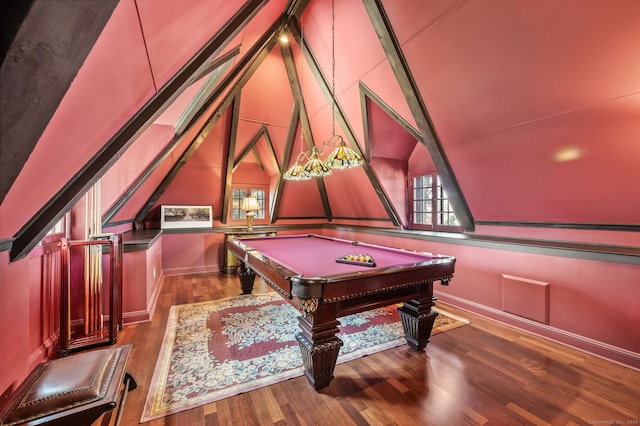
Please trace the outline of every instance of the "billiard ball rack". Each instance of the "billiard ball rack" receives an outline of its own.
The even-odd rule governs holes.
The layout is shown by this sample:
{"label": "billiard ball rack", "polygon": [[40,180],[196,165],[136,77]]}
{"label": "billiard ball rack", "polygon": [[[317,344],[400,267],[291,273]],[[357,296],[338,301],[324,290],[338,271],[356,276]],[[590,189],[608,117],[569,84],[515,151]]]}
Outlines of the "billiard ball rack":
{"label": "billiard ball rack", "polygon": [[359,254],[357,255],[347,255],[337,258],[336,261],[337,263],[341,263],[357,265],[364,266],[373,267],[377,266],[372,256],[368,254]]}

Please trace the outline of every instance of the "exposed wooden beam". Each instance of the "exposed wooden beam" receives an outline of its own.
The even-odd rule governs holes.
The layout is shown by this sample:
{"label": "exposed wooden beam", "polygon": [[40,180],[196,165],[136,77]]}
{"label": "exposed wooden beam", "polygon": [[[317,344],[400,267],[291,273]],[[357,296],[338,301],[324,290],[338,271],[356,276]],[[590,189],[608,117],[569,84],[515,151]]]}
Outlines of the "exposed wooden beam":
{"label": "exposed wooden beam", "polygon": [[[306,142],[307,149],[310,153],[315,145],[313,137],[302,90],[299,79],[290,44],[282,44],[280,45],[285,66],[290,83],[291,88],[295,102],[299,103],[299,118],[304,141]],[[323,178],[317,177],[315,180],[318,186],[326,218],[330,223],[333,219],[331,209]],[[288,164],[284,164],[284,169],[288,169]]]}
{"label": "exposed wooden beam", "polygon": [[381,0],[362,0],[368,13],[391,67],[400,86],[414,118],[422,135],[423,141],[429,152],[447,193],[449,200],[455,211],[456,216],[464,231],[473,232],[475,227],[474,219],[443,148],[429,114],[405,58],[387,15],[384,10]]}
{"label": "exposed wooden beam", "polygon": [[256,133],[251,140],[239,155],[235,157],[233,168],[234,172],[244,159],[252,151],[261,170],[264,170],[264,164],[256,147],[261,138],[264,138],[266,144],[270,152],[270,159],[275,166],[278,173],[280,173],[280,169],[272,142],[266,125],[262,125],[260,129]]}
{"label": "exposed wooden beam", "polygon": [[279,207],[281,200],[282,189],[285,183],[282,171],[286,170],[291,161],[291,156],[294,144],[296,133],[297,124],[299,123],[299,115],[300,105],[298,102],[294,102],[292,111],[290,117],[283,157],[283,163],[281,171],[278,176],[278,179],[274,193],[273,199],[271,203],[270,220],[271,223],[275,223],[278,219],[277,212],[279,211]]}
{"label": "exposed wooden beam", "polygon": [[233,106],[231,110],[230,125],[230,129],[226,153],[226,160],[224,164],[223,176],[225,176],[223,183],[224,187],[223,189],[221,223],[226,224],[230,207],[232,188],[232,180],[235,148],[237,137],[241,95],[241,91],[237,91],[233,101]]}
{"label": "exposed wooden beam", "polygon": [[249,153],[255,149],[256,144],[264,135],[266,131],[266,125],[263,124],[261,127],[252,138],[251,140],[240,153],[236,157],[233,164],[233,170],[234,172],[239,165]]}
{"label": "exposed wooden beam", "polygon": [[[182,131],[174,136],[173,140],[169,145],[170,149],[166,151],[162,159],[163,160],[175,149],[198,121],[209,109],[225,92],[228,88],[232,86],[238,77],[244,73],[247,66],[252,63],[263,48],[264,44],[268,42],[270,35],[268,33],[253,46],[233,68],[231,71],[208,97],[199,109],[193,114],[185,125],[181,126]],[[152,208],[173,179],[177,174],[181,166],[174,165],[168,175],[164,177],[163,181],[155,190],[137,214],[135,220],[137,222],[142,222]],[[206,123],[199,129],[198,134],[201,135],[208,134],[230,105],[233,99],[233,93],[228,93],[218,106],[215,111]],[[187,155],[190,157],[205,139],[204,137],[195,137],[187,148],[180,156]]]}
{"label": "exposed wooden beam", "polygon": [[[280,17],[250,50],[242,62],[242,67],[234,67],[234,79],[226,78],[218,88],[220,93],[228,89],[227,94],[202,127],[198,131],[196,136],[182,155],[183,159],[188,160],[206,138],[221,117],[232,104],[235,97],[260,65],[277,42],[279,33],[287,17]],[[136,222],[142,222],[146,216],[187,161],[179,161],[172,168],[161,184],[147,201],[136,217]],[[199,119],[207,110],[215,99],[209,99],[194,116],[184,130],[182,137],[196,124]],[[229,88],[229,84],[235,79],[234,85]],[[223,183],[222,191],[227,186]],[[233,151],[228,154],[233,157]]]}
{"label": "exposed wooden beam", "polygon": [[[305,40],[303,50],[304,56],[318,84],[326,99],[329,103],[333,104],[334,98],[329,82],[323,73],[316,59]],[[386,211],[395,226],[401,226],[401,222],[393,206],[380,183],[367,162],[364,162],[362,166],[363,169]],[[336,98],[334,111],[337,121],[345,134],[346,139],[349,140],[352,149],[360,155],[364,157],[362,150],[356,136],[339,103]],[[299,44],[301,39],[300,29],[297,21],[291,23],[290,27],[295,36]]]}
{"label": "exposed wooden beam", "polygon": [[12,261],[26,256],[29,252],[58,220],[79,200],[93,183],[103,175],[158,116],[178,97],[187,86],[191,78],[209,58],[217,56],[237,34],[269,0],[249,0],[242,7],[200,51],[132,117],[118,133],[90,160],[83,167],[39,212],[30,219],[16,235],[10,255]]}
{"label": "exposed wooden beam", "polygon": [[[404,129],[413,137],[418,141],[422,142],[423,138],[419,131],[413,127],[399,114],[394,110],[381,98],[367,86],[363,82],[359,81],[359,86],[361,98],[361,104],[363,117],[368,121],[367,108],[363,104],[368,98],[382,109],[385,113],[391,117]],[[365,126],[365,133],[368,133],[368,126]]]}
{"label": "exposed wooden beam", "polygon": [[275,149],[273,145],[273,143],[269,133],[268,128],[265,128],[264,135],[263,135],[267,144],[269,151],[271,159],[276,168],[277,173],[281,175],[281,167],[278,161]]}
{"label": "exposed wooden beam", "polygon": [[199,113],[203,105],[211,99],[211,94],[216,92],[216,88],[220,87],[220,81],[228,75],[227,71],[231,68],[236,59],[235,57],[240,53],[241,46],[236,46],[235,48],[218,58],[206,68],[211,70],[205,82],[199,89],[196,95],[185,109],[174,125],[177,134],[183,134],[191,119]]}
{"label": "exposed wooden beam", "polygon": [[70,2],[59,2],[44,0],[34,1],[7,1],[2,3],[2,64],[0,74],[1,97],[0,106],[2,113],[0,117],[0,204],[3,201],[78,72],[117,5],[117,0]]}
{"label": "exposed wooden beam", "polygon": [[[183,139],[183,136],[188,127],[185,125],[179,128],[183,130],[177,132],[172,139],[152,161],[139,176],[116,201],[103,215],[103,227],[109,226],[111,220],[127,203],[136,192],[144,183],[173,152]],[[205,104],[210,105],[218,99],[223,93],[225,88],[237,75],[242,70],[241,66],[232,71],[225,79],[222,84],[215,89],[212,93],[208,95]],[[216,69],[227,64],[231,57],[235,56],[239,49],[237,48],[213,61],[210,67]],[[189,124],[193,124],[196,120],[192,120]],[[202,113],[200,108],[198,111]]]}

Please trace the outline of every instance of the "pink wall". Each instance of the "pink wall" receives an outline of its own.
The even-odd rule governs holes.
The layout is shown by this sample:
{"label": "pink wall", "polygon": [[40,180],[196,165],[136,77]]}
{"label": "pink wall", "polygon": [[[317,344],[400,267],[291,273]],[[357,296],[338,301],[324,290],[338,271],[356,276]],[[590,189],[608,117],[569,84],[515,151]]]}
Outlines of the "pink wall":
{"label": "pink wall", "polygon": [[224,234],[220,233],[192,233],[188,234],[166,234],[162,236],[163,241],[162,264],[165,275],[176,275],[186,273],[200,273],[216,271],[220,269],[224,253],[221,249],[224,242]]}
{"label": "pink wall", "polygon": [[[384,245],[455,256],[457,260],[454,278],[448,288],[438,284],[434,288],[441,300],[564,343],[640,368],[640,329],[634,325],[640,324],[640,270],[640,266],[547,255],[540,255],[502,249],[487,248],[367,234],[357,232],[325,230],[325,234],[342,238],[353,239]],[[531,280],[549,283],[549,323],[545,324],[503,311],[503,274]],[[527,304],[532,300],[522,299],[518,303]],[[527,292],[522,292],[521,297],[526,297]]]}
{"label": "pink wall", "polygon": [[30,335],[40,336],[40,329],[39,325],[41,316],[39,311],[34,311],[30,296],[39,294],[40,282],[40,259],[28,257],[21,261],[13,264],[8,264],[8,252],[0,252],[0,349],[0,394],[10,387],[19,385],[37,363],[38,345],[31,341]]}
{"label": "pink wall", "polygon": [[128,324],[147,321],[151,320],[162,283],[163,276],[162,261],[163,241],[160,237],[148,250],[126,251],[123,257],[123,323]]}

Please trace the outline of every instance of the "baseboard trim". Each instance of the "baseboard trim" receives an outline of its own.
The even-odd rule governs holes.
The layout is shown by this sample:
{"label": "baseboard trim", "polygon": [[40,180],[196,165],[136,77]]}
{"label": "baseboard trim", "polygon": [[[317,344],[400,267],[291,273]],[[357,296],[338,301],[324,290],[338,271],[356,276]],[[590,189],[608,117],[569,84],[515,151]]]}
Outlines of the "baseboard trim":
{"label": "baseboard trim", "polygon": [[163,272],[165,276],[187,275],[203,273],[211,273],[220,271],[220,265],[216,264],[212,265],[208,265],[191,267],[163,268]]}
{"label": "baseboard trim", "polygon": [[162,269],[156,280],[155,287],[148,304],[149,319],[151,319],[155,310],[160,293],[162,286],[164,282],[164,272]]}
{"label": "baseboard trim", "polygon": [[442,302],[492,320],[553,341],[610,361],[635,370],[640,371],[640,353],[634,352],[563,330],[514,315],[461,298],[434,290],[434,295]]}
{"label": "baseboard trim", "polygon": [[148,322],[152,319],[149,310],[139,310],[135,311],[127,312],[123,313],[123,325],[132,325],[132,324]]}

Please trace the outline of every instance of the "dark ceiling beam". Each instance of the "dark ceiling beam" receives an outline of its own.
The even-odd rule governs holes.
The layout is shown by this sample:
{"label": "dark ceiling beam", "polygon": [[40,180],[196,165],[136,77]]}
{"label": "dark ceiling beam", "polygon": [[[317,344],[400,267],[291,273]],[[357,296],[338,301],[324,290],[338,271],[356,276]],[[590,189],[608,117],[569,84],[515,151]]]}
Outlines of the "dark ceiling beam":
{"label": "dark ceiling beam", "polygon": [[187,126],[191,123],[191,120],[195,115],[200,116],[199,112],[202,111],[202,106],[211,99],[212,93],[216,93],[216,88],[220,87],[220,83],[223,78],[229,74],[228,71],[236,61],[236,57],[240,52],[242,46],[238,45],[233,49],[217,58],[211,65],[206,68],[211,70],[202,86],[199,88],[197,93],[184,110],[174,125],[176,134],[182,134]]}
{"label": "dark ceiling beam", "polygon": [[2,63],[0,73],[1,98],[0,105],[0,202],[1,204],[27,160],[118,3],[118,0],[70,2],[60,2],[44,0],[34,1],[2,1]]}
{"label": "dark ceiling beam", "polygon": [[281,172],[281,167],[278,161],[275,148],[274,147],[268,128],[265,127],[264,133],[263,135],[267,145],[269,152],[271,160],[275,166],[276,171],[280,176]]}
{"label": "dark ceiling beam", "polygon": [[240,153],[236,157],[233,164],[233,171],[235,171],[240,164],[249,153],[253,151],[256,144],[262,138],[266,131],[266,126],[264,123],[259,130],[255,133],[251,140]]}
{"label": "dark ceiling beam", "polygon": [[284,150],[282,168],[278,176],[278,179],[271,204],[270,217],[270,223],[275,223],[278,219],[277,215],[282,196],[282,191],[285,181],[284,181],[282,172],[286,170],[291,161],[291,156],[295,138],[297,125],[299,122],[299,115],[300,105],[298,102],[294,102],[292,111],[290,117],[287,136]]}
{"label": "dark ceiling beam", "polygon": [[264,171],[264,166],[263,161],[256,147],[260,139],[264,138],[266,144],[270,154],[269,156],[278,173],[280,173],[280,168],[268,130],[267,126],[263,124],[240,154],[234,159],[233,172],[252,151],[260,168],[260,169]]}
{"label": "dark ceiling beam", "polygon": [[[422,138],[418,131],[415,129],[405,120],[390,107],[378,96],[363,83],[359,81],[359,87],[361,110],[363,125],[366,156],[367,161],[371,161],[371,147],[369,129],[370,131],[369,108],[367,100],[370,100],[375,103],[386,113],[391,117],[410,134],[418,141],[422,142]],[[394,215],[398,220],[398,221],[406,223],[407,219],[402,220],[393,206],[392,205]],[[390,198],[382,186],[380,191],[383,191],[386,199]]]}
{"label": "dark ceiling beam", "polygon": [[424,144],[427,148],[445,188],[450,202],[454,209],[456,216],[464,231],[473,232],[475,228],[474,219],[440,141],[432,121],[399,44],[387,15],[380,0],[363,0],[363,2],[393,71],[419,129]]}
{"label": "dark ceiling beam", "polygon": [[230,130],[226,145],[227,147],[224,154],[226,160],[224,163],[223,176],[225,176],[223,183],[224,187],[222,191],[223,197],[221,213],[221,223],[226,224],[231,203],[232,183],[235,147],[237,139],[241,94],[241,90],[238,90],[233,100],[233,104],[231,109],[230,126]]}
{"label": "dark ceiling beam", "polygon": [[[333,105],[334,99],[332,88],[327,80],[309,46],[305,39],[303,47],[303,54],[316,80],[328,103]],[[401,226],[401,222],[396,211],[378,179],[367,162],[365,160],[362,167],[384,208],[395,226]],[[361,156],[364,156],[357,138],[338,101],[335,98],[335,106],[334,111],[335,117],[350,143],[353,150]],[[301,35],[299,24],[296,21],[291,23],[290,28],[294,34],[297,41],[300,43]]]}
{"label": "dark ceiling beam", "polygon": [[[283,59],[290,83],[290,85],[294,99],[299,105],[299,119],[303,136],[308,152],[311,152],[315,145],[308,116],[303,94],[290,44],[284,43],[280,45]],[[319,177],[315,179],[319,190],[326,218],[330,223],[333,219],[333,217],[323,178]],[[284,167],[285,170],[290,166],[286,163]]]}
{"label": "dark ceiling beam", "polygon": [[[103,227],[109,226],[111,220],[127,203],[144,183],[172,153],[182,140],[182,136],[188,127],[188,123],[193,125],[194,119],[180,128],[183,128],[172,139],[151,162],[137,178],[103,215],[102,219]],[[215,60],[208,68],[213,68],[212,71],[220,67],[226,66],[231,57],[235,56],[240,48],[236,48]],[[219,87],[207,96],[206,105],[210,105],[218,99],[224,91]],[[240,68],[229,73],[226,81],[232,81],[242,69]],[[219,86],[226,87],[227,84],[224,83]],[[199,114],[203,113],[201,107]]]}
{"label": "dark ceiling beam", "polygon": [[27,15],[35,1],[33,0],[24,0],[20,1],[4,1],[0,3],[0,20],[1,24],[0,37],[0,64],[5,58],[7,53]]}
{"label": "dark ceiling beam", "polygon": [[256,160],[258,166],[262,171],[266,170],[264,168],[264,164],[262,160],[256,147],[254,146],[252,149],[252,151]]}
{"label": "dark ceiling beam", "polygon": [[[221,94],[229,87],[227,94],[209,117],[206,122],[198,131],[196,136],[190,143],[188,147],[181,155],[180,159],[172,168],[136,216],[135,222],[142,222],[181,169],[206,138],[222,116],[232,104],[236,95],[240,93],[244,86],[277,42],[278,38],[287,17],[282,15],[253,46],[245,56],[239,65],[235,66],[230,75],[225,78],[216,89],[216,94]],[[204,104],[188,123],[182,135],[176,136],[176,138],[183,138],[191,129],[218,97],[213,95]],[[228,154],[233,158],[234,152],[230,150]],[[223,192],[227,184],[223,182]],[[230,84],[235,80],[234,86]],[[225,170],[223,174],[227,175]]]}
{"label": "dark ceiling beam", "polygon": [[363,118],[363,127],[366,153],[366,157],[369,161],[371,158],[370,126],[369,113],[369,101],[374,103],[395,121],[413,137],[418,142],[423,143],[422,135],[414,128],[399,114],[395,111],[375,93],[361,81],[359,83],[359,87],[361,110],[361,114]]}
{"label": "dark ceiling beam", "polygon": [[188,85],[192,76],[198,72],[207,60],[220,54],[225,47],[269,0],[249,0],[243,6],[182,69],[149,100],[118,132],[114,137],[110,139],[96,155],[84,165],[78,173],[51,199],[23,227],[16,235],[10,254],[10,260],[13,261],[24,257],[31,251],[48,231],[86,192],[117,160],[126,150],[146,129],[182,92]]}

